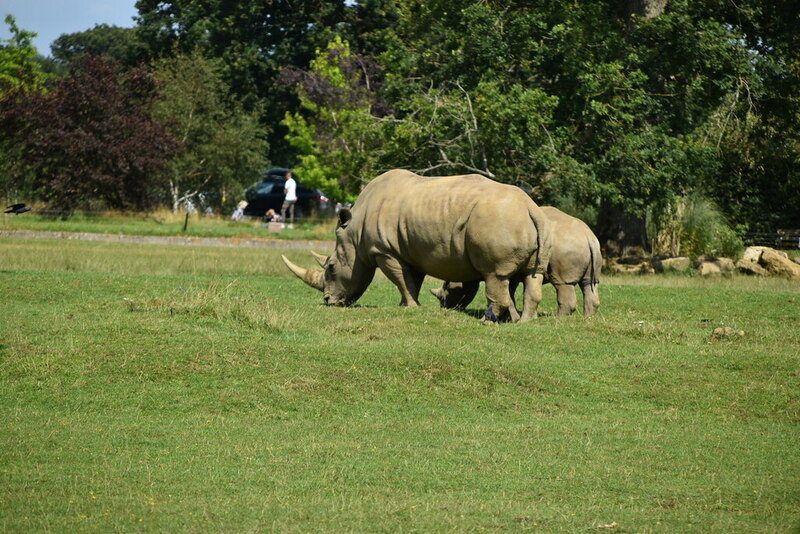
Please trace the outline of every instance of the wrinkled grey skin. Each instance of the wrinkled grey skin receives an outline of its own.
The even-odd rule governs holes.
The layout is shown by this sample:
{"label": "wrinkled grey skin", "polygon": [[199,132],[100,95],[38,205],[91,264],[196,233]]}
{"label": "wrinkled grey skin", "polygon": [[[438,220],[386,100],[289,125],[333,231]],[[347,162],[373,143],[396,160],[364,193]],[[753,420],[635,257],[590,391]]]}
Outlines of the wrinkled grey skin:
{"label": "wrinkled grey skin", "polygon": [[[552,283],[557,292],[558,310],[559,315],[568,315],[573,313],[577,307],[575,285],[580,285],[584,298],[584,315],[589,316],[595,314],[600,306],[598,288],[602,259],[599,242],[589,227],[582,221],[564,213],[553,207],[541,207],[542,211],[551,223],[553,247],[545,278],[545,283]],[[441,288],[432,289],[431,293],[439,299],[442,306],[448,308],[463,309],[470,303],[477,293],[479,282],[458,282],[446,281]],[[512,280],[510,287],[512,297],[516,286]]]}
{"label": "wrinkled grey skin", "polygon": [[[325,304],[345,306],[353,303],[366,291],[377,267],[396,285],[401,295],[401,306],[419,306],[419,293],[425,275],[461,282],[485,280],[489,316],[501,317],[508,312],[511,321],[532,319],[541,297],[541,287],[552,247],[549,224],[539,207],[519,188],[499,183],[478,175],[423,177],[405,170],[392,170],[376,178],[365,187],[351,210],[341,209],[336,230],[336,247],[334,253],[323,261],[324,272],[306,270],[283,258],[287,266],[307,284],[322,291]],[[525,286],[523,315],[519,315],[510,296],[509,287],[512,280]]]}

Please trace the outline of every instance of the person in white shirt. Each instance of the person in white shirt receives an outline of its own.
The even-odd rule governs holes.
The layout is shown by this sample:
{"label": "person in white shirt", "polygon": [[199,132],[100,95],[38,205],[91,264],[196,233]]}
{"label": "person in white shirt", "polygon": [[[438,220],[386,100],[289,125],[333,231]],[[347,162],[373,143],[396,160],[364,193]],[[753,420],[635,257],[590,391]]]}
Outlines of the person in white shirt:
{"label": "person in white shirt", "polygon": [[296,183],[290,170],[286,175],[287,179],[284,186],[284,190],[285,198],[281,210],[281,217],[283,221],[287,221],[287,209],[290,213],[289,225],[293,225],[294,220],[295,206],[297,200],[296,187]]}

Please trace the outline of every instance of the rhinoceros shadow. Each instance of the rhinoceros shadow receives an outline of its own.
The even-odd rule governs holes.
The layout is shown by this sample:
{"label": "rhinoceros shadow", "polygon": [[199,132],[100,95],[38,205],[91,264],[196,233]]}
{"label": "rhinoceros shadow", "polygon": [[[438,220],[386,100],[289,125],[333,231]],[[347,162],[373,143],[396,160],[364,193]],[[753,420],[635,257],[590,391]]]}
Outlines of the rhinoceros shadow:
{"label": "rhinoceros shadow", "polygon": [[[477,319],[483,319],[485,314],[485,309],[475,308],[466,308],[468,309],[456,310],[451,310],[457,313],[463,313]],[[538,317],[548,317],[554,315],[551,313],[546,311],[538,310]]]}

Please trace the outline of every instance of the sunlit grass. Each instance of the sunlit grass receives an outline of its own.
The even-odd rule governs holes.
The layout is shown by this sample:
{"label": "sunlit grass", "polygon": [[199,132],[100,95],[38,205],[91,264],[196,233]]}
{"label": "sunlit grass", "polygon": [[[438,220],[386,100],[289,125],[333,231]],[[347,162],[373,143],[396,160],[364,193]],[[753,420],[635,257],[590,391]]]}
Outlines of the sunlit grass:
{"label": "sunlit grass", "polygon": [[[354,308],[323,307],[320,294],[296,280],[279,259],[282,252],[307,268],[315,265],[306,250],[184,247],[0,238],[0,529],[4,532],[65,531],[206,532],[468,532],[477,531],[610,532],[792,532],[800,523],[800,378],[798,284],[743,277],[710,281],[693,277],[603,277],[602,306],[597,317],[557,317],[553,288],[545,288],[544,317],[525,325],[482,326],[480,296],[466,313],[439,309],[433,296],[424,294],[420,309],[399,308],[397,290],[380,276]],[[715,341],[710,333],[723,323],[745,331],[743,338]]]}

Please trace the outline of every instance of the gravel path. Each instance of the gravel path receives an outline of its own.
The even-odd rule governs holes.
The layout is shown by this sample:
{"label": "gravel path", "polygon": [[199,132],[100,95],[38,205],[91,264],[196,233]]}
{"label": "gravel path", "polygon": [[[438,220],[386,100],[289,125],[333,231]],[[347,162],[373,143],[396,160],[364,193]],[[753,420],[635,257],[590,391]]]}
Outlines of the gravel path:
{"label": "gravel path", "polygon": [[296,240],[265,238],[229,238],[207,237],[157,236],[126,235],[120,234],[79,233],[18,230],[0,230],[0,237],[39,238],[94,241],[124,243],[188,246],[236,247],[256,248],[261,247],[286,248],[312,248],[322,250],[333,250],[336,241],[316,240]]}

